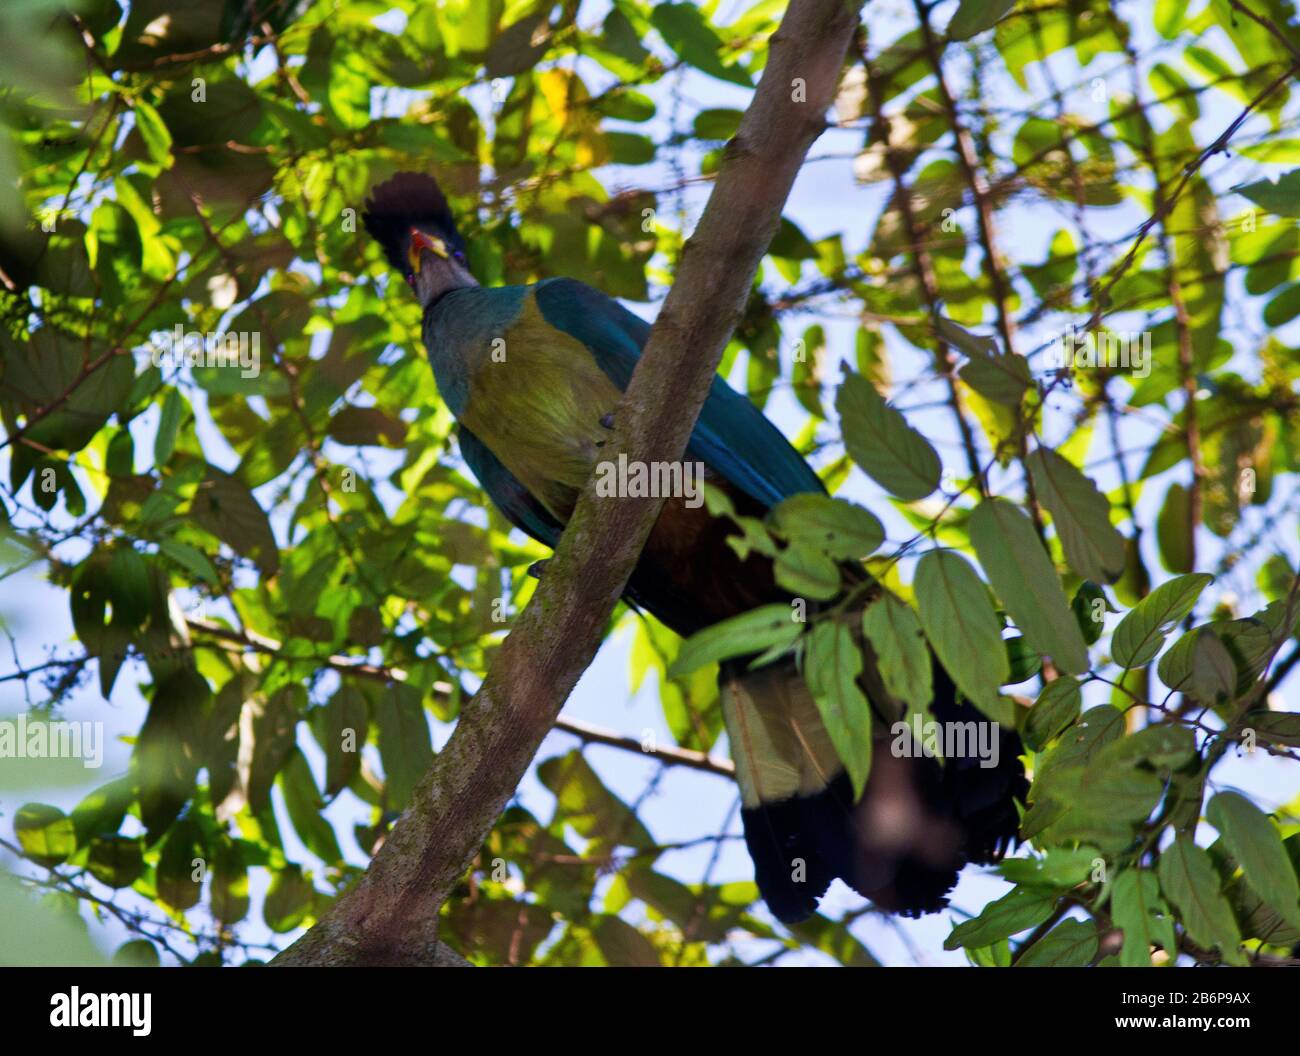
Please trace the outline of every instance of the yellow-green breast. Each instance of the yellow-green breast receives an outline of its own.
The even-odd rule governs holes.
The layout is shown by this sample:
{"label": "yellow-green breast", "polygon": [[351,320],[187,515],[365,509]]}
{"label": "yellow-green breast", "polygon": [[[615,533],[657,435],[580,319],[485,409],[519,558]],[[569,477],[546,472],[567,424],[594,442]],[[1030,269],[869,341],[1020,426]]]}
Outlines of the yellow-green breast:
{"label": "yellow-green breast", "polygon": [[622,394],[579,340],[549,324],[542,316],[530,291],[522,302],[520,314],[487,356],[482,358],[469,379],[468,398],[460,419],[482,440],[521,483],[561,521],[566,521],[610,431],[600,424],[601,418],[613,411]]}

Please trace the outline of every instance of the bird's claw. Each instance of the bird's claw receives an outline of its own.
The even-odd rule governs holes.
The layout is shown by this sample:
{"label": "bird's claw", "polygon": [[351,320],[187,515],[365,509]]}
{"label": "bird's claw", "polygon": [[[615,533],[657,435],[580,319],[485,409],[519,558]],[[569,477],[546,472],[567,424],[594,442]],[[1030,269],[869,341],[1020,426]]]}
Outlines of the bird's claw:
{"label": "bird's claw", "polygon": [[[612,411],[602,416],[599,420],[599,425],[608,431],[614,429],[614,415]],[[598,440],[594,445],[598,448],[604,448],[606,440]]]}
{"label": "bird's claw", "polygon": [[545,569],[548,564],[550,559],[544,559],[533,563],[527,570],[527,575],[540,580]]}

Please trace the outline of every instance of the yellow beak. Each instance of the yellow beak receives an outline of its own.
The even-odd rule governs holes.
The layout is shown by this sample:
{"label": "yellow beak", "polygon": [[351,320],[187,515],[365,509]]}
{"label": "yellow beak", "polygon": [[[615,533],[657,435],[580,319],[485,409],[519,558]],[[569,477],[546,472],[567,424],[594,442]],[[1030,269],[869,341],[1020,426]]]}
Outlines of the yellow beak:
{"label": "yellow beak", "polygon": [[422,253],[427,250],[444,259],[450,256],[445,242],[441,239],[412,227],[408,254],[411,267],[414,273],[418,274],[420,270]]}

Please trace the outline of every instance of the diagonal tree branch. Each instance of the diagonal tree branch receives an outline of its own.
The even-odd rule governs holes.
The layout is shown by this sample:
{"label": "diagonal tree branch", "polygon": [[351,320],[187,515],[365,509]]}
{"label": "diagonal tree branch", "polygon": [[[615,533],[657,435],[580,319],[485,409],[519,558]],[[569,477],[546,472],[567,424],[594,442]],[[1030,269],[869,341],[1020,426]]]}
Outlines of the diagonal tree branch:
{"label": "diagonal tree branch", "polygon": [[[286,652],[280,643],[250,629],[238,630],[204,619],[189,618],[185,621],[190,631],[201,633],[230,644],[229,651],[252,651],[294,663],[316,663],[345,675],[387,683],[408,681],[408,672],[398,667],[372,664],[347,655],[293,655]],[[734,765],[728,760],[712,756],[705,752],[673,745],[660,745],[648,750],[633,736],[562,715],[555,719],[554,728],[571,734],[588,744],[598,744],[649,757],[666,765],[676,765],[729,777],[734,775]],[[0,682],[27,678],[44,670],[59,667],[80,667],[92,658],[86,655],[67,659],[56,659],[0,677]],[[465,694],[462,688],[448,681],[436,680],[428,688],[435,698],[445,701],[456,692],[458,700]]]}
{"label": "diagonal tree branch", "polygon": [[[598,498],[589,481],[535,596],[504,643],[480,690],[465,708],[450,741],[413,792],[412,801],[356,888],[340,899],[315,927],[274,960],[280,965],[425,964],[447,956],[436,935],[440,910],[515,790],[564,701],[599,648],[604,628],[662,505],[660,499]],[[740,319],[757,270],[808,149],[823,129],[857,17],[858,4],[843,0],[792,0],[772,42],[763,77],[731,143],[701,221],[683,251],[676,278],[618,411],[606,457],[648,463],[680,459],[727,342]]]}

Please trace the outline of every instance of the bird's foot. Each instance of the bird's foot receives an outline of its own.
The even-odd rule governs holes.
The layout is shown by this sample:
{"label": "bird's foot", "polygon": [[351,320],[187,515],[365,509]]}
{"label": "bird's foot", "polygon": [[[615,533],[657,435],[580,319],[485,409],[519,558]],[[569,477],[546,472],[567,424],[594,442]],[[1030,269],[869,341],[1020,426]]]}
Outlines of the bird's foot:
{"label": "bird's foot", "polygon": [[[599,423],[605,430],[612,430],[614,427],[614,415],[612,411],[607,413],[599,419]],[[606,440],[598,440],[595,445],[598,449],[605,445]]]}
{"label": "bird's foot", "polygon": [[543,559],[532,564],[527,570],[527,575],[540,580],[545,569],[551,559]]}

